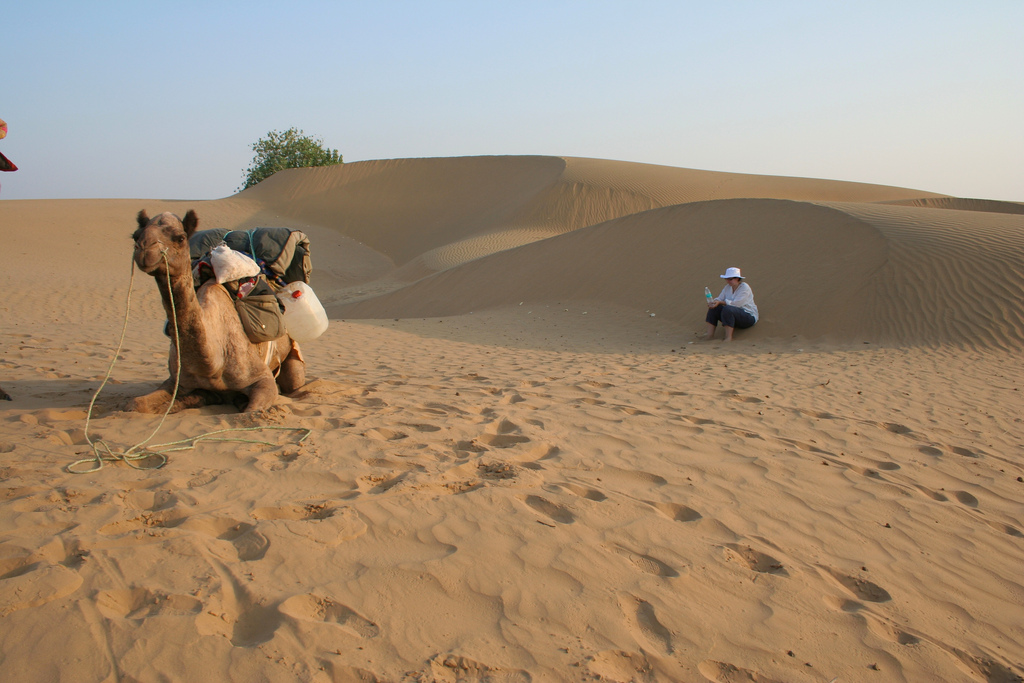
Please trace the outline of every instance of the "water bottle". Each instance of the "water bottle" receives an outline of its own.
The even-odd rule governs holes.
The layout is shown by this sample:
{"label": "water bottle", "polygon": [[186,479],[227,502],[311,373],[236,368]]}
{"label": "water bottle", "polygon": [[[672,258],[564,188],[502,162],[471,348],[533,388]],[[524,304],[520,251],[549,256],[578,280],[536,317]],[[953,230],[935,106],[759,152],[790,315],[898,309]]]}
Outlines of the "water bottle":
{"label": "water bottle", "polygon": [[709,308],[712,304],[713,298],[712,300],[712,295],[708,287],[705,287],[705,293],[706,301]]}
{"label": "water bottle", "polygon": [[320,336],[328,328],[328,320],[326,312],[310,286],[302,281],[296,281],[287,285],[277,293],[277,297],[284,307],[283,319],[289,336],[296,341],[301,342],[309,341]]}

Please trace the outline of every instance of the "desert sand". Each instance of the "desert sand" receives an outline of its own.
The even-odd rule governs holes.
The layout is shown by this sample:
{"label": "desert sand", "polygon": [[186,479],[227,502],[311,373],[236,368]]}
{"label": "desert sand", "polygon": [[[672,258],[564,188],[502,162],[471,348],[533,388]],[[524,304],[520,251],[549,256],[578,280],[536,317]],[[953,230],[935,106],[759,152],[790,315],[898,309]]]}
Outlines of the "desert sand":
{"label": "desert sand", "polygon": [[[1024,265],[1024,204],[964,199],[911,189],[824,180],[742,175],[581,158],[482,157],[375,161],[281,172],[252,189],[215,201],[127,200],[0,201],[0,281],[8,295],[0,306],[0,384],[14,399],[0,404],[0,679],[23,681],[662,681],[767,682],[1020,681],[1024,671]],[[303,345],[309,384],[259,416],[220,406],[150,417],[120,410],[167,377],[167,342],[156,284],[130,266],[135,212],[198,212],[201,227],[288,226],[311,236],[314,287],[332,318],[325,336]],[[717,295],[727,266],[744,268],[762,320],[731,342],[702,342],[705,285]],[[169,451],[164,468],[139,470],[117,461],[84,475],[68,472],[70,463],[92,457],[90,439],[124,447],[185,441],[214,432],[192,448]],[[88,411],[118,345],[129,301],[127,333],[110,381]]]}

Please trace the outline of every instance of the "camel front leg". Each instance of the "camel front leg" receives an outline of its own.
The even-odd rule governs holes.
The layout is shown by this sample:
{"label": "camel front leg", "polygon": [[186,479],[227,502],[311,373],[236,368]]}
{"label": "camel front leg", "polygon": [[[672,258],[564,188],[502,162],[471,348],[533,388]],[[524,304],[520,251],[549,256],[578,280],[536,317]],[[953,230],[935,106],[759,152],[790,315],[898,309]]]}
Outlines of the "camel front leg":
{"label": "camel front leg", "polygon": [[169,378],[164,382],[155,391],[132,399],[127,406],[127,410],[137,412],[148,414],[153,414],[165,411],[171,398],[174,387],[174,382],[173,378]]}
{"label": "camel front leg", "polygon": [[165,412],[174,413],[187,409],[198,408],[208,405],[218,405],[224,402],[215,392],[198,389],[183,394],[179,388],[179,392],[175,399],[174,404],[168,412],[167,408],[174,390],[174,378],[169,378],[156,390],[148,394],[133,399],[129,405],[129,410],[147,414],[156,414]]}
{"label": "camel front leg", "polygon": [[246,389],[249,396],[249,401],[244,412],[253,412],[263,410],[273,406],[279,394],[276,382],[273,376],[268,371],[262,378]]}

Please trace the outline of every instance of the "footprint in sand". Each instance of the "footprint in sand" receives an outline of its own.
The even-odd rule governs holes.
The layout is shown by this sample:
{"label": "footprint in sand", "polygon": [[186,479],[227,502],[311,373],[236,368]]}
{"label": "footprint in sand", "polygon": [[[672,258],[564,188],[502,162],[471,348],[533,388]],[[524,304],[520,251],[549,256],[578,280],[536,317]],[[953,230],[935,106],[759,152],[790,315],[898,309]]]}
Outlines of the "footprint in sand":
{"label": "footprint in sand", "polygon": [[453,450],[457,452],[462,451],[470,453],[479,453],[486,452],[488,449],[475,441],[477,440],[466,441],[465,440],[456,442],[453,446]]}
{"label": "footprint in sand", "polygon": [[625,406],[617,405],[613,407],[619,411],[631,416],[647,416],[652,414],[648,412],[631,406]]}
{"label": "footprint in sand", "polygon": [[992,528],[1003,533],[1013,536],[1018,537],[1024,536],[1020,530],[1010,525],[1004,523],[991,520],[987,520],[986,523]]}
{"label": "footprint in sand", "polygon": [[647,681],[653,680],[654,672],[652,664],[643,653],[618,650],[609,650],[600,652],[587,659],[587,667],[599,680],[620,682]]}
{"label": "footprint in sand", "polygon": [[781,682],[747,669],[741,668],[729,663],[712,660],[704,660],[698,664],[698,670],[705,678],[714,683],[781,683]]}
{"label": "footprint in sand", "polygon": [[160,616],[184,616],[198,614],[202,609],[201,601],[191,596],[170,594],[159,591],[154,591],[144,588],[102,591],[96,594],[96,605],[101,614],[110,619],[127,619],[134,620]]}
{"label": "footprint in sand", "polygon": [[657,652],[665,656],[671,655],[674,649],[672,644],[671,633],[659,620],[652,605],[646,601],[627,594],[620,594],[619,599],[619,605],[635,638],[649,649]]}
{"label": "footprint in sand", "polygon": [[600,502],[607,500],[607,496],[599,490],[571,483],[564,483],[562,484],[557,484],[558,488],[565,490],[572,494],[591,501]]}
{"label": "footprint in sand", "polygon": [[525,467],[536,470],[545,469],[540,462],[558,457],[560,450],[557,446],[546,443],[540,443],[535,445],[528,450],[516,456],[518,463]]}
{"label": "footprint in sand", "polygon": [[896,463],[887,461],[872,461],[874,466],[875,467],[880,470],[887,471],[895,471],[901,469],[900,465]]}
{"label": "footprint in sand", "polygon": [[956,648],[944,648],[957,659],[960,664],[971,674],[988,683],[1016,683],[1022,680],[1020,676],[1006,665],[991,658],[972,654]]}
{"label": "footprint in sand", "polygon": [[856,473],[869,478],[878,479],[883,479],[879,472],[873,469],[847,463],[841,460],[832,460],[832,462],[840,466],[844,466]]}
{"label": "footprint in sand", "polygon": [[226,473],[228,470],[220,470],[216,471],[204,471],[197,474],[192,477],[185,482],[185,487],[190,489],[199,488],[215,481],[219,475]]}
{"label": "footprint in sand", "polygon": [[532,495],[528,495],[522,499],[526,504],[534,510],[556,522],[563,524],[571,524],[575,522],[575,517],[572,512],[562,506],[552,502],[540,496]]}
{"label": "footprint in sand", "polygon": [[326,503],[306,503],[304,504],[294,504],[277,507],[271,507],[257,508],[251,512],[252,517],[258,520],[320,520],[325,519],[333,515],[335,510]]}
{"label": "footprint in sand", "polygon": [[68,431],[51,429],[46,438],[47,441],[56,445],[67,446],[80,445],[84,442],[84,432],[81,430],[73,430],[76,434]]}
{"label": "footprint in sand", "polygon": [[662,514],[672,520],[682,522],[689,522],[701,519],[702,515],[694,509],[682,504],[662,502],[644,501],[653,507]]}
{"label": "footprint in sand", "polygon": [[312,622],[320,622],[338,625],[358,637],[365,639],[376,637],[379,633],[379,627],[371,621],[363,617],[347,606],[326,597],[309,594],[292,596],[279,605],[279,611],[285,615],[301,621]]}
{"label": "footprint in sand", "polygon": [[492,462],[479,462],[477,465],[477,474],[481,479],[497,481],[515,479],[517,475],[517,470],[514,464],[500,461],[494,461]]}
{"label": "footprint in sand", "polygon": [[630,561],[639,570],[652,575],[667,578],[674,578],[679,576],[680,573],[667,564],[658,559],[648,555],[631,551],[621,546],[617,545],[609,548],[612,552],[620,555]]}
{"label": "footprint in sand", "polygon": [[144,511],[139,515],[128,519],[116,521],[105,525],[97,530],[100,534],[110,536],[122,535],[143,530],[156,529],[174,528],[182,524],[188,517],[182,512],[172,508],[155,512]]}
{"label": "footprint in sand", "polygon": [[828,451],[822,449],[813,444],[792,439],[783,437],[777,438],[777,440],[787,444],[799,450],[805,451],[813,453],[830,455]]}
{"label": "footprint in sand", "polygon": [[912,634],[905,632],[888,620],[866,612],[862,615],[865,617],[869,630],[876,635],[891,642],[903,645],[911,645],[919,643],[920,639]]}
{"label": "footprint in sand", "polygon": [[56,422],[72,421],[76,422],[85,420],[87,416],[87,412],[83,410],[71,410],[63,411],[53,408],[41,410],[36,414],[39,424],[48,424]]}
{"label": "footprint in sand", "polygon": [[230,540],[236,551],[240,561],[255,561],[263,558],[270,546],[270,541],[261,533],[253,528],[250,529],[238,536],[224,540]]}
{"label": "footprint in sand", "polygon": [[824,603],[829,607],[837,611],[849,613],[856,613],[866,608],[862,603],[852,600],[831,595],[824,595],[822,598]]}
{"label": "footprint in sand", "polygon": [[354,423],[343,419],[333,418],[314,417],[312,418],[304,419],[302,423],[304,427],[306,427],[314,431],[326,432],[350,428],[354,426]]}
{"label": "footprint in sand", "polygon": [[263,471],[272,473],[287,469],[294,462],[298,459],[300,454],[298,450],[287,450],[260,454],[257,456],[255,466]]}
{"label": "footprint in sand", "polygon": [[902,424],[887,422],[874,423],[879,427],[891,433],[896,434],[903,435],[911,433],[913,431],[908,427]]}
{"label": "footprint in sand", "polygon": [[945,502],[949,500],[943,493],[930,489],[922,485],[915,485],[916,489],[927,497],[938,502]]}
{"label": "footprint in sand", "polygon": [[642,485],[664,486],[669,482],[665,478],[659,475],[641,470],[630,470],[607,466],[602,470],[609,478],[616,476],[631,480],[638,482]]}
{"label": "footprint in sand", "polygon": [[449,654],[443,655],[439,654],[429,661],[431,680],[440,681],[499,681],[503,683],[528,683],[534,679],[527,672],[517,669],[509,669],[490,666],[466,657]]}
{"label": "footprint in sand", "polygon": [[862,578],[847,575],[837,570],[819,565],[819,569],[826,577],[831,579],[839,586],[857,598],[869,602],[879,603],[891,600],[891,595],[884,589],[872,582]]}
{"label": "footprint in sand", "polygon": [[977,508],[979,504],[978,499],[971,494],[965,491],[953,491],[952,493],[955,498],[962,504],[972,508]]}
{"label": "footprint in sand", "polygon": [[472,381],[489,381],[488,377],[480,375],[474,372],[473,372],[456,377],[459,379],[462,379]]}
{"label": "footprint in sand", "polygon": [[174,506],[178,501],[177,496],[169,491],[144,491],[131,491],[124,494],[123,499],[126,508],[135,510],[156,512],[165,510]]}
{"label": "footprint in sand", "polygon": [[[402,472],[388,474],[372,473],[358,477],[357,484],[360,491],[375,495],[385,493],[393,489],[398,486],[410,476],[410,472],[408,466]],[[367,461],[367,464],[372,464],[372,461]],[[385,464],[377,466],[387,466]]]}
{"label": "footprint in sand", "polygon": [[506,419],[501,419],[491,423],[486,427],[484,433],[475,440],[481,443],[497,448],[506,448],[531,441],[528,437],[517,434],[520,430],[519,426],[512,422]]}
{"label": "footprint in sand", "polygon": [[283,619],[276,605],[266,604],[264,600],[253,595],[247,586],[239,582],[223,563],[211,558],[211,563],[220,580],[219,595],[211,595],[195,618],[195,626],[198,633],[204,636],[216,635],[229,639],[233,646],[251,648],[273,638]]}
{"label": "footprint in sand", "polygon": [[214,538],[230,542],[234,547],[240,561],[255,561],[263,558],[270,546],[270,541],[251,524],[228,518],[214,518],[192,517],[179,526],[184,530],[195,531]]}
{"label": "footprint in sand", "polygon": [[407,434],[396,430],[382,427],[372,428],[363,433],[365,437],[381,441],[393,441],[407,438]]}
{"label": "footprint in sand", "polygon": [[727,558],[744,566],[753,571],[781,576],[789,576],[782,563],[767,554],[757,551],[748,546],[729,543],[724,545]]}
{"label": "footprint in sand", "polygon": [[422,433],[428,433],[440,431],[442,428],[435,425],[423,423],[401,423],[402,426],[410,428]]}
{"label": "footprint in sand", "polygon": [[33,491],[34,495],[23,496],[15,499],[12,508],[19,512],[47,512],[57,510],[64,512],[73,512],[79,509],[82,504],[101,500],[104,494],[98,491],[90,490],[81,490],[61,487],[57,487],[50,490]]}
{"label": "footprint in sand", "polygon": [[332,508],[325,504],[310,504],[301,505],[298,504],[274,508],[260,508],[252,511],[253,519],[274,521],[291,533],[328,546],[335,546],[344,541],[359,537],[367,531],[367,526],[358,513],[348,507]]}
{"label": "footprint in sand", "polygon": [[51,564],[40,562],[31,562],[26,558],[13,560],[5,560],[0,566],[0,618],[17,610],[40,606],[65,597],[75,592],[84,582],[77,572],[60,564]]}

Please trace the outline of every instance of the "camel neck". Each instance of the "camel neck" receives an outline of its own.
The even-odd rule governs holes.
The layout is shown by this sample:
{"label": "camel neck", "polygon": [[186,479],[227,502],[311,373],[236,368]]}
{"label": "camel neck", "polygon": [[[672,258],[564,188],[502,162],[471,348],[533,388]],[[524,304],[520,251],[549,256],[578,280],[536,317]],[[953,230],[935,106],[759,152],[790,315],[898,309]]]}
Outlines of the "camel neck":
{"label": "camel neck", "polygon": [[[158,277],[156,278],[167,317],[170,322],[174,316],[180,332],[191,330],[199,324],[199,317],[198,313],[199,305],[190,272],[186,276],[172,277],[169,291],[166,279]],[[171,304],[171,296],[173,296],[173,310]]]}

